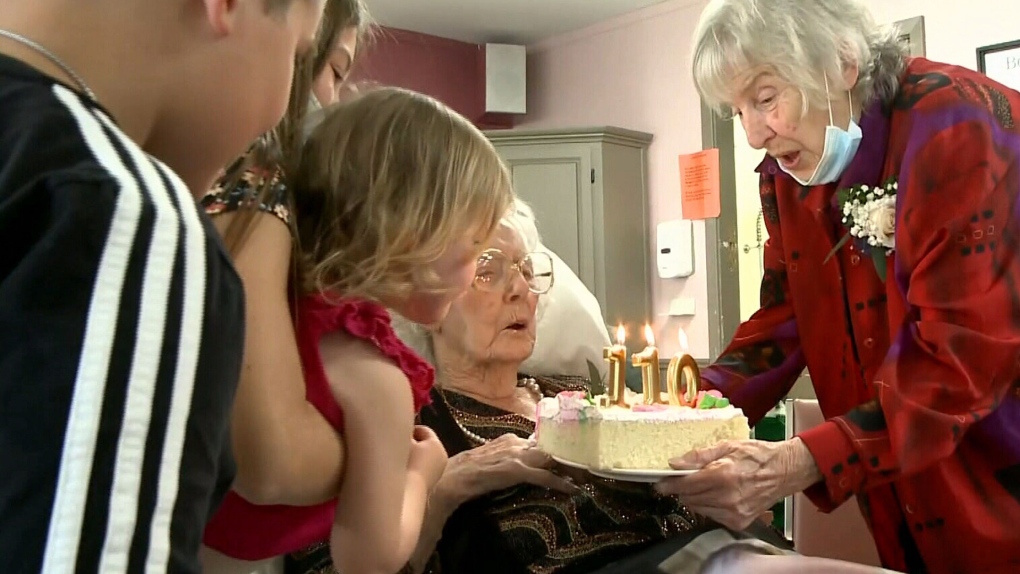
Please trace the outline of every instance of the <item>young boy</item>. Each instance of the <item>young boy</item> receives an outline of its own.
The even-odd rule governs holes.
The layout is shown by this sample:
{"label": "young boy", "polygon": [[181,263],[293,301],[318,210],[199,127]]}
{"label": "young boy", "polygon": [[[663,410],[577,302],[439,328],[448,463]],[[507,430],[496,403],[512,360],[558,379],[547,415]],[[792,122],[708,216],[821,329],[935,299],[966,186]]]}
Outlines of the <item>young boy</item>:
{"label": "young boy", "polygon": [[322,9],[322,0],[4,0],[0,16],[0,306],[0,571],[5,573],[124,572],[199,572],[197,553],[204,524],[233,478],[228,438],[229,412],[241,360],[244,324],[242,287],[214,230],[192,201],[227,163],[280,118],[286,105],[294,55],[311,44]]}

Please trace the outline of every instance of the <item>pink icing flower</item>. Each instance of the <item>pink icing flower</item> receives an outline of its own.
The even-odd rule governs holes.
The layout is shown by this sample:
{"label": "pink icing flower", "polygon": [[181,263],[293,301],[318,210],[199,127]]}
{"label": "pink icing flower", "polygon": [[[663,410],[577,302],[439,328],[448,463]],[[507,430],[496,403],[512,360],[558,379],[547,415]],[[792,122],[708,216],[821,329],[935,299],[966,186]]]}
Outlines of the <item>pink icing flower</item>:
{"label": "pink icing flower", "polygon": [[641,404],[636,404],[631,407],[632,412],[657,412],[666,410],[669,408],[668,405],[660,404],[656,404],[648,405],[643,403]]}
{"label": "pink icing flower", "polygon": [[587,393],[583,391],[563,391],[557,394],[557,400],[559,407],[559,419],[573,421],[582,418],[580,414],[582,410],[590,406],[587,397]]}
{"label": "pink icing flower", "polygon": [[558,414],[559,420],[568,421],[576,421],[580,419],[580,411],[576,410],[561,410]]}

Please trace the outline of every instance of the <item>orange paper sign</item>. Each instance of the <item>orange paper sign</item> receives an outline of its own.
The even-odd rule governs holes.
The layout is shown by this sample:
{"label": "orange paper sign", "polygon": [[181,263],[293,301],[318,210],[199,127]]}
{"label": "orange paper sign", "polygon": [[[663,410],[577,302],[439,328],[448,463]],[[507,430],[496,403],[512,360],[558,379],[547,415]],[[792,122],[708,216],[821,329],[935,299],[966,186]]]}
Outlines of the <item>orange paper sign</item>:
{"label": "orange paper sign", "polygon": [[681,185],[682,215],[684,219],[693,220],[715,218],[720,215],[719,149],[715,148],[691,154],[679,155],[679,164]]}

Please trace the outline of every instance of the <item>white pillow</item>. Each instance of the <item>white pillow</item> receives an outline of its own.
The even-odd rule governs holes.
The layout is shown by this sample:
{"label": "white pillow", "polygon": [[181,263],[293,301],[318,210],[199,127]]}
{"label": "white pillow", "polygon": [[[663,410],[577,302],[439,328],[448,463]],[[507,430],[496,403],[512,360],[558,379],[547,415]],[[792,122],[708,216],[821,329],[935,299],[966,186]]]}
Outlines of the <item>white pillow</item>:
{"label": "white pillow", "polygon": [[550,291],[543,295],[539,309],[535,347],[533,353],[521,366],[521,372],[537,375],[558,375],[589,376],[588,361],[595,365],[604,378],[608,366],[602,356],[603,348],[610,345],[610,337],[602,316],[602,311],[596,298],[562,259],[540,242],[535,250],[548,253],[553,259],[554,283]]}

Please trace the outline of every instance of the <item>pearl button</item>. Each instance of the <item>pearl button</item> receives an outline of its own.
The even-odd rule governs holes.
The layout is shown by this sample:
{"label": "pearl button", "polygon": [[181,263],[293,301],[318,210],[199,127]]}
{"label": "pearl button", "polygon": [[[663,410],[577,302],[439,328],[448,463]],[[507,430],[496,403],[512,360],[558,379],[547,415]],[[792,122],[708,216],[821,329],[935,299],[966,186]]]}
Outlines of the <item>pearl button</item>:
{"label": "pearl button", "polygon": [[860,256],[855,254],[850,257],[852,265],[858,265],[860,262]]}
{"label": "pearl button", "polygon": [[874,340],[871,338],[866,338],[863,343],[865,347],[870,349],[874,347]]}

